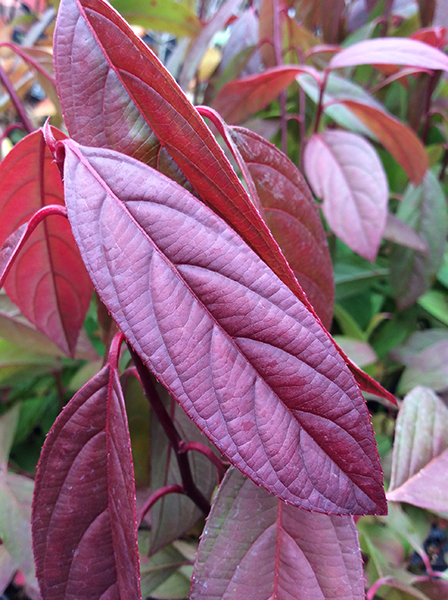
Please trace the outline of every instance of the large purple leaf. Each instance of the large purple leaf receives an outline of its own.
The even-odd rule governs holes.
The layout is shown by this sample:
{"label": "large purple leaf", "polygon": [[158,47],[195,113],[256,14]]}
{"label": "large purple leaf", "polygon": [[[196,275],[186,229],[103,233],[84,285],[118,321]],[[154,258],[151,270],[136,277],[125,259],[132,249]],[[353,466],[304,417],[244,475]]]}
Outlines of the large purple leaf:
{"label": "large purple leaf", "polygon": [[447,211],[444,191],[433,173],[428,171],[419,187],[409,185],[397,210],[397,217],[412,228],[422,239],[428,248],[428,252],[424,253],[400,246],[395,246],[390,256],[390,281],[392,293],[395,298],[398,308],[403,309],[409,307],[430,287],[434,278],[442,263],[448,229]]}
{"label": "large purple leaf", "polygon": [[[207,521],[198,552],[190,598],[196,600],[259,600],[263,598],[281,600],[304,600],[310,598],[314,600],[363,600],[364,592],[361,556],[356,528],[352,518],[311,513],[283,503],[256,486],[235,469],[225,476]],[[223,569],[223,556],[227,561]]]}
{"label": "large purple leaf", "polygon": [[234,127],[229,130],[230,137],[246,166],[253,181],[263,216],[311,304],[327,329],[330,329],[333,311],[334,293],[333,270],[325,234],[316,204],[302,175],[295,165],[273,145],[260,136],[246,129]]}
{"label": "large purple leaf", "polygon": [[367,409],[352,375],[322,327],[294,295],[228,225],[183,188],[142,163],[112,151],[80,147],[71,140],[66,142],[65,189],[70,221],[85,262],[101,298],[135,350],[193,420],[235,465],[274,494],[293,504],[321,512],[348,513],[385,512],[382,478]]}
{"label": "large purple leaf", "polygon": [[367,64],[378,64],[412,66],[426,69],[443,70],[448,71],[448,57],[439,50],[423,42],[405,38],[378,38],[359,42],[342,50],[332,58],[328,67],[332,69]]}
{"label": "large purple leaf", "polygon": [[[6,278],[5,287],[9,297],[20,309],[24,316],[65,353],[73,356],[80,331],[91,299],[92,287],[73,237],[67,220],[58,216],[52,216],[39,225],[25,244]],[[19,142],[0,164],[0,245],[21,226],[30,219],[36,211],[48,205],[55,204],[64,205],[63,188],[59,171],[46,145],[41,131],[36,131]],[[59,140],[65,136],[53,128],[53,132]]]}
{"label": "large purple leaf", "polygon": [[37,574],[43,600],[106,600],[141,600],[139,580],[134,484],[129,435],[123,397],[116,369],[108,364],[74,396],[54,424],[44,444],[39,463],[33,505],[33,544]]}
{"label": "large purple leaf", "polygon": [[388,189],[387,180],[381,163],[374,149],[366,140],[355,134],[342,131],[326,131],[319,134],[314,134],[305,147],[304,166],[307,177],[316,196],[323,199],[323,212],[332,230],[353,250],[368,260],[373,261],[377,254],[387,219]]}
{"label": "large purple leaf", "polygon": [[168,174],[170,178],[185,182],[185,175],[202,199],[229,222],[285,283],[302,299],[303,293],[285,259],[211,132],[176,83],[157,58],[110,6],[100,0],[62,0],[55,32],[54,57],[58,90],[68,130],[74,139],[85,145],[110,148],[132,156]]}

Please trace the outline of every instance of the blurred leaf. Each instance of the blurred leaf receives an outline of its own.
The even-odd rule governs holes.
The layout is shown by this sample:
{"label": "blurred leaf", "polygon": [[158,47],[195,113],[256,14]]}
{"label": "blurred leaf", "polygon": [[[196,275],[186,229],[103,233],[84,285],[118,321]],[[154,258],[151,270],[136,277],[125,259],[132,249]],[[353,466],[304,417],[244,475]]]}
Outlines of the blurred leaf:
{"label": "blurred leaf", "polygon": [[[418,385],[426,386],[437,392],[445,391],[448,387],[448,330],[445,330],[445,335],[443,339],[437,341],[413,355],[406,358],[406,367],[400,379],[398,387],[398,393],[402,395],[408,392]],[[413,335],[417,336],[421,332],[417,332]]]}
{"label": "blurred leaf", "polygon": [[[200,543],[193,578],[190,600],[208,600],[212,598],[225,598],[229,600],[258,600],[262,598],[292,599],[291,590],[301,589],[300,597],[338,600],[362,600],[364,596],[361,558],[358,548],[356,529],[352,517],[339,517],[309,512],[283,503],[252,482],[235,469],[231,469],[226,475],[217,494]],[[222,558],[226,556],[226,566],[222,568]],[[344,586],[339,585],[343,578]]]}
{"label": "blurred leaf", "polygon": [[142,26],[150,30],[168,32],[179,37],[196,37],[201,31],[201,24],[198,18],[193,11],[183,4],[174,0],[152,0],[149,2],[144,2],[140,0],[112,0],[111,3],[129,23]]}
{"label": "blurred leaf", "polygon": [[446,294],[440,291],[431,289],[418,299],[418,304],[432,315],[443,323],[448,325],[448,299]]}
{"label": "blurred leaf", "polygon": [[427,254],[428,252],[428,248],[426,244],[418,234],[408,225],[391,213],[388,213],[386,225],[383,236],[386,239],[399,245]]}
{"label": "blurred leaf", "polygon": [[334,310],[334,317],[337,321],[340,328],[345,337],[360,341],[367,341],[367,337],[356,321],[347,310],[344,309],[340,304],[336,304]]}
{"label": "blurred leaf", "polygon": [[19,444],[27,439],[30,434],[39,423],[45,412],[48,406],[54,399],[47,394],[40,397],[26,399],[20,403],[20,409],[19,420],[14,440],[14,444]]}
{"label": "blurred leaf", "polygon": [[367,342],[345,336],[333,335],[334,339],[344,352],[357,366],[361,368],[374,363],[377,361],[377,357],[373,349]]}
{"label": "blurred leaf", "polygon": [[389,273],[389,269],[384,261],[378,261],[373,265],[360,257],[353,255],[350,257],[344,257],[337,260],[334,267],[335,289],[335,294],[338,301],[358,294],[371,287],[375,282],[379,282],[385,279]]}
{"label": "blurred leaf", "polygon": [[397,217],[414,229],[426,244],[429,250],[427,254],[395,245],[390,257],[390,283],[392,292],[400,309],[410,306],[428,289],[441,265],[448,230],[447,211],[445,201],[445,195],[438,181],[432,172],[428,171],[421,185],[416,187],[410,184],[398,208]]}
{"label": "blurred leaf", "polygon": [[60,368],[60,361],[55,357],[24,349],[23,347],[17,346],[5,340],[0,339],[0,385],[7,382],[11,383],[19,378],[28,377],[33,377],[42,373]]}
{"label": "blurred leaf", "polygon": [[448,289],[448,248],[447,246],[444,253],[442,266],[440,268],[437,274],[437,280],[444,285],[444,287]]}
{"label": "blurred leaf", "polygon": [[134,471],[136,489],[150,486],[150,451],[151,447],[150,426],[150,406],[139,381],[136,377],[131,376],[127,379],[124,391],[131,443]]}
{"label": "blurred leaf", "polygon": [[388,186],[383,167],[373,147],[364,139],[356,134],[343,131],[328,130],[318,134],[314,134],[305,147],[304,158],[304,168],[309,182],[316,196],[323,199],[323,213],[334,233],[353,250],[368,260],[373,261],[377,254],[387,218]]}

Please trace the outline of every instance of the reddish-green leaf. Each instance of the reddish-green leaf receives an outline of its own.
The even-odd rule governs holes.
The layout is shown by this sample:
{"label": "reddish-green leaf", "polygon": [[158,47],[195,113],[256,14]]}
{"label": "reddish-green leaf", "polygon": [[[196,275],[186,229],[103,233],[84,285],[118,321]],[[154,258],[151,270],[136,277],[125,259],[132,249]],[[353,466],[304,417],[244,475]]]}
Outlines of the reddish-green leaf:
{"label": "reddish-green leaf", "polygon": [[319,80],[319,72],[312,67],[306,66],[279,66],[270,68],[262,73],[231,81],[220,90],[213,103],[213,107],[229,124],[237,124],[243,122],[256,112],[264,108],[272,101],[287,87],[294,81],[299,74],[306,73],[312,75]]}
{"label": "reddish-green leaf", "polygon": [[413,131],[394,117],[383,110],[379,110],[375,107],[351,100],[343,100],[341,103],[351,110],[371,131],[402,167],[407,174],[414,185],[419,185],[429,167],[428,157],[424,146]]}
{"label": "reddish-green leaf", "polygon": [[448,449],[448,410],[442,401],[432,390],[418,386],[406,396],[400,409],[397,419],[390,490],[398,489],[435,458]]}
{"label": "reddish-green leaf", "polygon": [[333,270],[326,237],[316,205],[308,187],[302,175],[295,165],[279,150],[260,136],[246,129],[234,127],[230,129],[230,137],[246,166],[252,179],[263,216],[305,293],[326,328],[330,329],[333,311],[334,293]]}
{"label": "reddish-green leaf", "polygon": [[381,474],[367,410],[352,375],[318,321],[228,225],[183,188],[138,161],[112,151],[80,147],[72,141],[66,141],[65,189],[70,221],[85,262],[101,298],[135,350],[193,420],[236,466],[280,498],[305,508],[341,514],[385,511]]}
{"label": "reddish-green leaf", "polygon": [[[58,216],[52,216],[37,227],[23,247],[5,282],[5,290],[27,319],[68,355],[74,354],[78,337],[90,302],[92,287],[70,229],[68,221]],[[29,135],[16,145],[0,165],[0,245],[37,211],[50,204],[64,205],[61,177],[52,155],[47,148],[41,130]],[[54,134],[60,139],[65,136],[53,129]]]}
{"label": "reddish-green leaf", "polygon": [[326,131],[312,136],[305,149],[304,158],[304,168],[310,184],[317,197],[323,199],[323,212],[332,230],[353,250],[368,260],[373,261],[377,254],[386,222],[388,198],[388,186],[383,167],[373,147],[365,140],[356,134],[340,131]]}
{"label": "reddish-green leaf", "polygon": [[399,65],[424,68],[424,69],[443,70],[448,71],[448,57],[439,50],[423,42],[405,38],[389,38],[378,38],[359,42],[342,50],[332,58],[328,67],[332,69],[367,64]]}
{"label": "reddish-green leaf", "polygon": [[398,218],[411,227],[422,238],[428,249],[428,253],[423,253],[400,246],[395,246],[390,256],[390,280],[392,292],[400,309],[411,306],[429,287],[442,263],[448,229],[447,221],[448,219],[444,193],[439,182],[432,172],[428,171],[422,183],[417,187],[410,185],[407,189],[396,213]]}
{"label": "reddish-green leaf", "polygon": [[386,239],[399,245],[416,250],[424,254],[428,254],[428,248],[426,244],[418,234],[408,225],[392,213],[388,213],[386,225],[383,236]]}
{"label": "reddish-green leaf", "polygon": [[[148,553],[153,554],[176,539],[182,536],[192,528],[203,514],[188,496],[174,493],[166,495],[155,504],[151,510],[151,536]],[[151,421],[151,479],[152,491],[167,485],[181,484],[182,480],[173,450],[164,431],[158,419],[154,417]],[[177,430],[184,441],[197,442],[213,447],[176,402],[165,390],[158,386],[157,390],[161,399],[172,418]],[[216,467],[202,454],[196,451],[190,451],[188,455],[191,470],[195,484],[209,502],[218,482]]]}
{"label": "reddish-green leaf", "polygon": [[123,397],[116,369],[108,364],[74,396],[54,424],[46,440],[40,457],[33,504],[33,544],[37,574],[43,600],[66,600],[70,598],[94,600],[137,600],[141,599],[139,581],[134,484],[129,435]]}
{"label": "reddish-green leaf", "polygon": [[361,556],[356,528],[352,518],[317,514],[286,505],[256,486],[235,469],[227,474],[220,487],[202,537],[197,557],[190,596],[191,600],[259,600],[263,598],[281,600],[308,598],[315,600],[363,600],[364,592]]}

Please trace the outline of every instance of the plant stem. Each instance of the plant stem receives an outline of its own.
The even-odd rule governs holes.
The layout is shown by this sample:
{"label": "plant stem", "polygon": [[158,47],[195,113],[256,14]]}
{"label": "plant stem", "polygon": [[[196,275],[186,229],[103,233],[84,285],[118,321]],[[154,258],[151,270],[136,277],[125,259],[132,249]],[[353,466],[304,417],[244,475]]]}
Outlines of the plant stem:
{"label": "plant stem", "polygon": [[324,72],[322,81],[320,85],[320,91],[318,104],[314,129],[314,133],[317,133],[321,118],[323,110],[323,103],[324,93],[329,73],[326,69]]}
{"label": "plant stem", "polygon": [[[280,66],[283,64],[282,48],[280,15],[279,0],[273,0],[273,39],[277,65]],[[286,107],[286,92],[284,89],[280,94],[281,124],[281,141],[283,153],[287,154],[287,130]]]}
{"label": "plant stem", "polygon": [[210,511],[210,504],[196,486],[193,479],[187,454],[182,449],[183,442],[173,422],[159,396],[153,382],[149,371],[138,355],[128,343],[129,350],[133,359],[141,380],[145,394],[149,401],[151,406],[167,436],[170,444],[174,451],[177,461],[182,480],[182,486],[185,494],[206,514]]}
{"label": "plant stem", "polygon": [[33,125],[27,115],[24,107],[13,85],[9,79],[6,73],[0,65],[0,80],[10,97],[25,128],[28,133],[32,133],[35,129]]}
{"label": "plant stem", "polygon": [[137,527],[141,527],[140,526],[145,516],[158,500],[167,495],[173,493],[186,494],[183,486],[175,484],[176,485],[168,485],[160,488],[150,495],[144,505],[139,512],[137,519]]}
{"label": "plant stem", "polygon": [[205,456],[210,460],[218,470],[219,477],[220,481],[225,474],[227,469],[227,465],[213,452],[211,448],[199,442],[181,442],[181,446],[180,451],[185,453],[191,450],[193,450],[201,453]]}

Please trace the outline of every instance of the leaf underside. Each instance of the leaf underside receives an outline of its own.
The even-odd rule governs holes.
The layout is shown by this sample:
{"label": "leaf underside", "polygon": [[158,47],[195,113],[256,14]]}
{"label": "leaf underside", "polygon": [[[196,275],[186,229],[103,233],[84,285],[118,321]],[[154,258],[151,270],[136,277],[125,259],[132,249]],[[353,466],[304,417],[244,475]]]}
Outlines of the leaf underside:
{"label": "leaf underside", "polygon": [[116,371],[108,365],[75,395],[59,416],[48,435],[40,457],[33,504],[33,546],[39,583],[43,600],[123,600],[140,600],[139,575],[136,530],[135,496],[128,430],[123,397]]}
{"label": "leaf underside", "polygon": [[[351,517],[339,517],[308,512],[283,503],[256,486],[235,469],[225,476],[207,521],[198,552],[190,598],[194,600],[265,600],[363,600],[364,594],[362,564],[356,527]],[[221,567],[226,556],[225,568]]]}
{"label": "leaf underside", "polygon": [[69,140],[66,146],[65,179],[66,202],[74,234],[97,291],[134,349],[200,428],[237,467],[281,499],[304,508],[338,514],[382,513],[386,511],[381,473],[367,409],[351,373],[318,322],[295,296],[227,225],[187,191],[158,172],[130,158],[108,150],[84,148]]}

